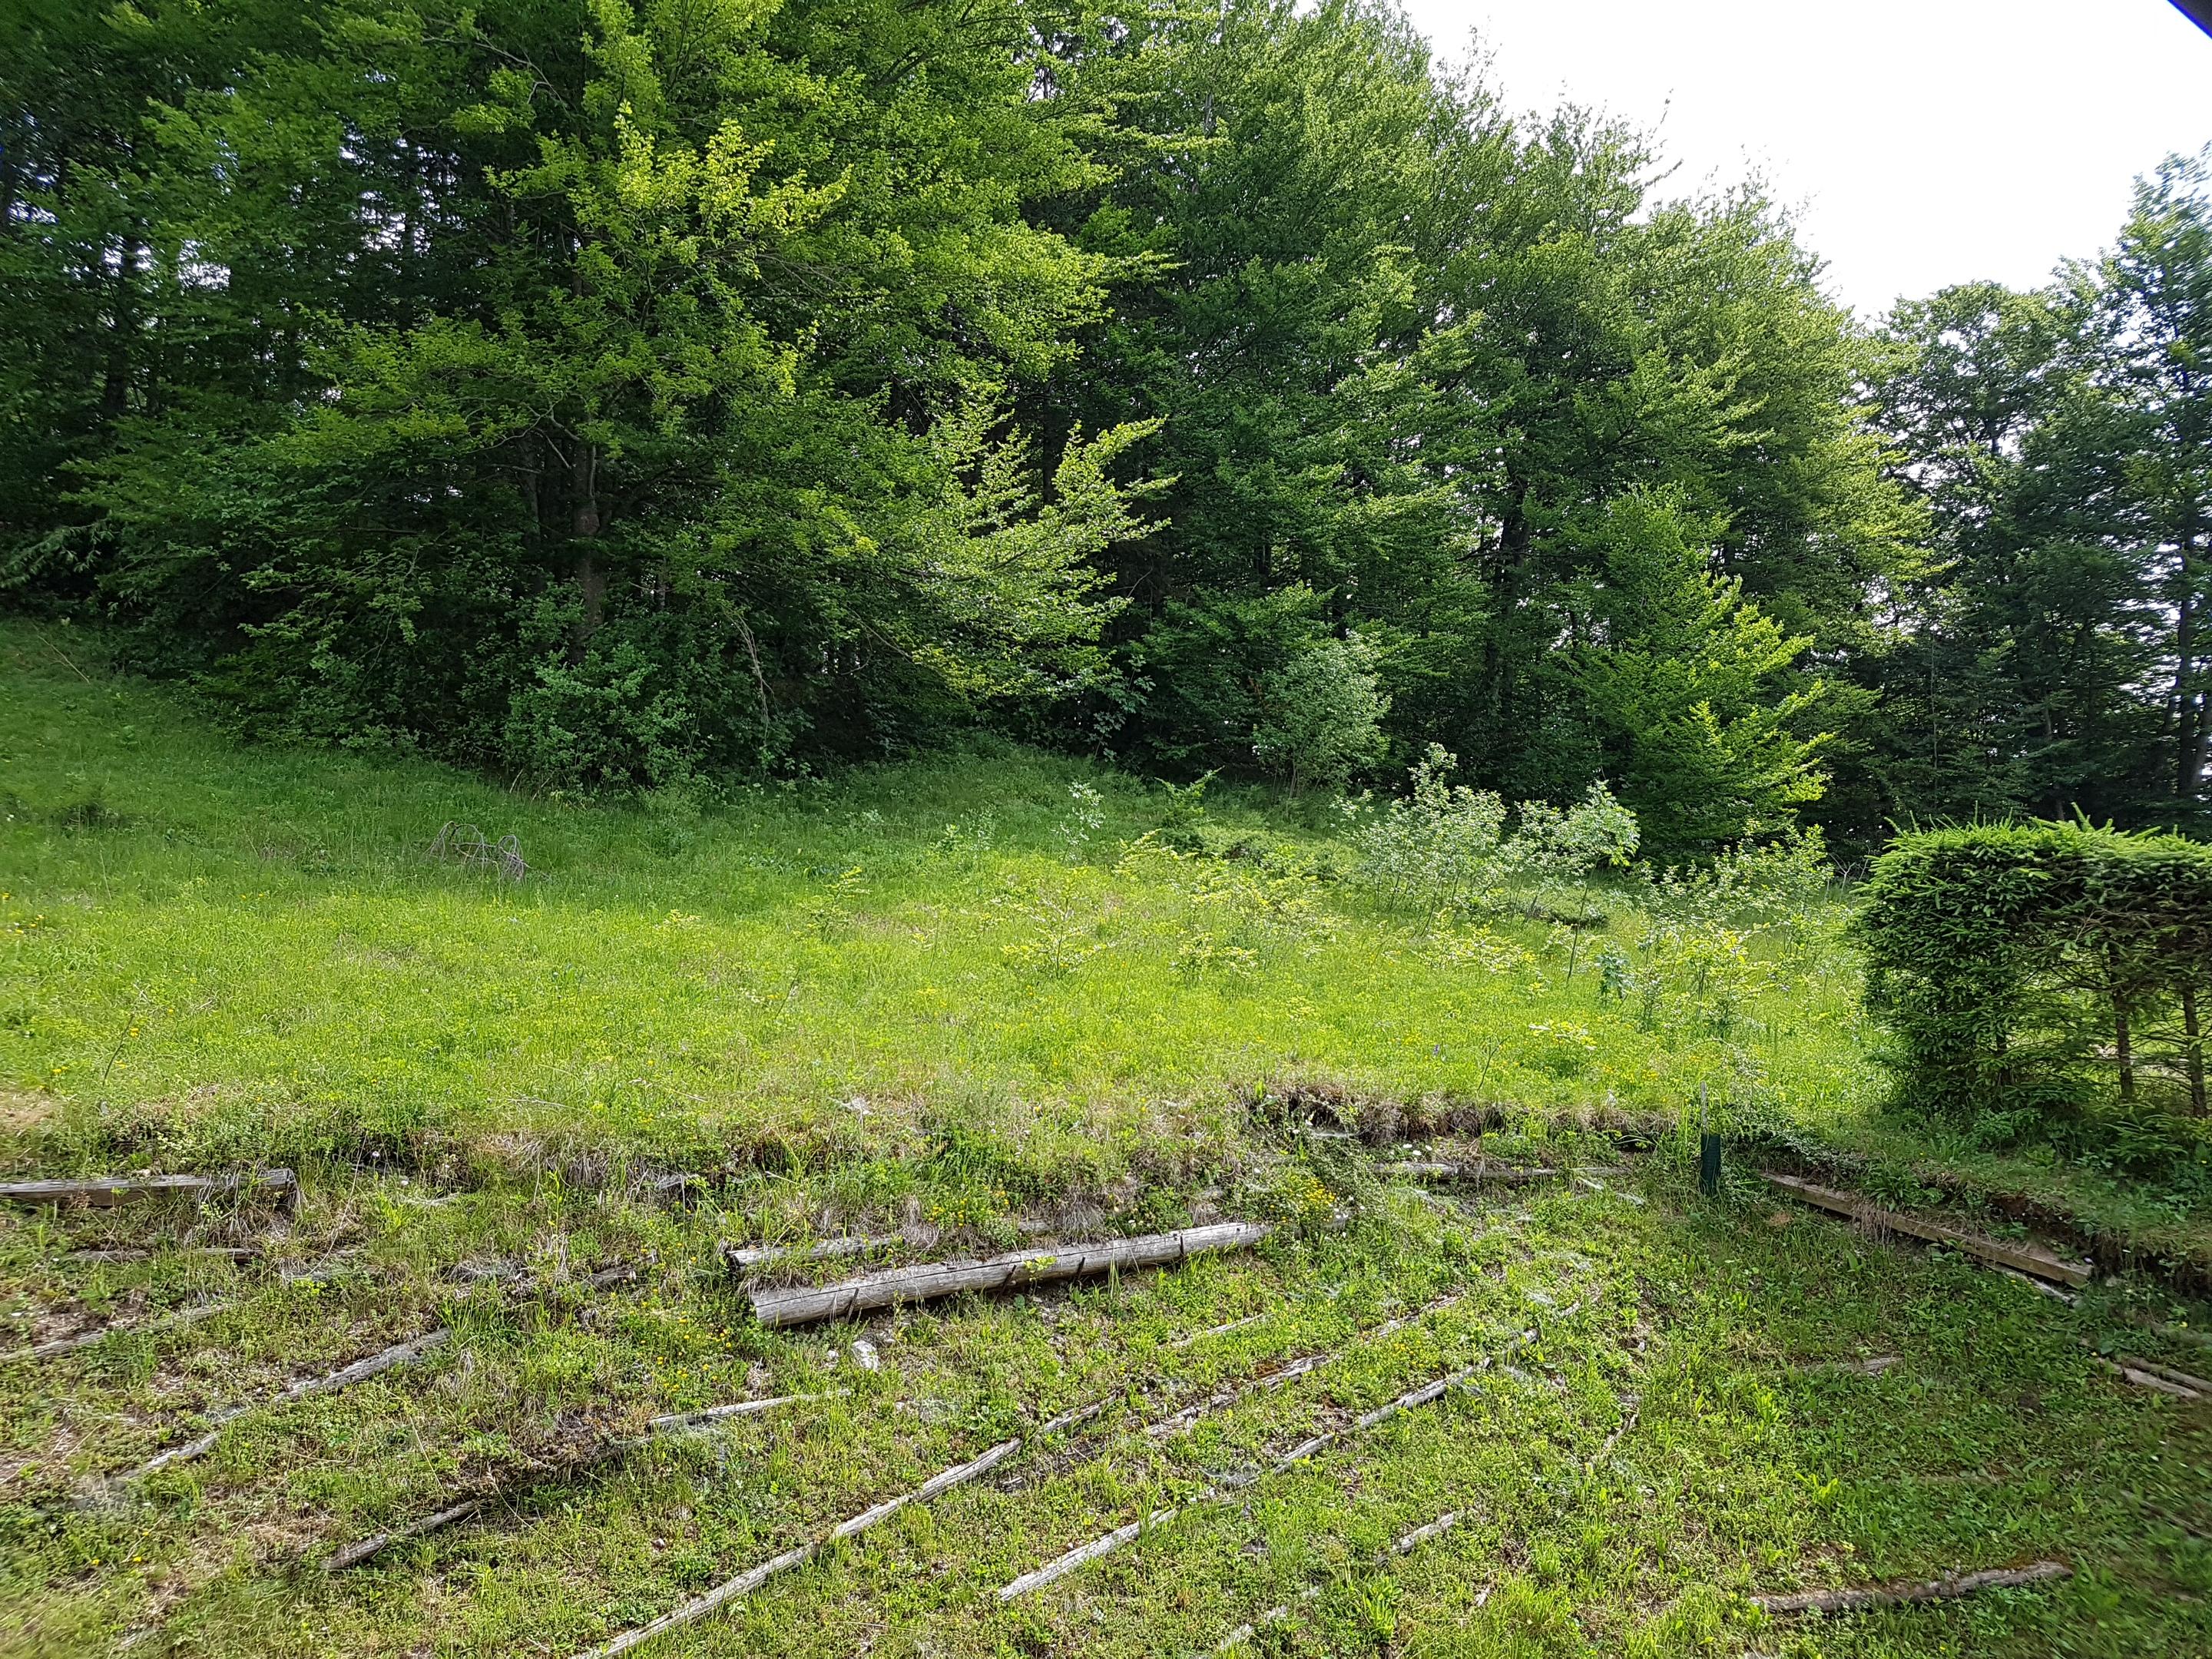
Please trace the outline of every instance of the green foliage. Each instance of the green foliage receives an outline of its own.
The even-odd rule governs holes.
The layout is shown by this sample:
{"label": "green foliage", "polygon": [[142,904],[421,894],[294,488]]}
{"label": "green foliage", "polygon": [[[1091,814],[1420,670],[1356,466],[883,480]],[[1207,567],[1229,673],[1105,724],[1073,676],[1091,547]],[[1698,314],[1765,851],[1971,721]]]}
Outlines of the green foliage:
{"label": "green foliage", "polygon": [[1602,550],[1604,577],[1589,587],[1585,644],[1570,654],[1568,672],[1587,696],[1589,714],[1637,808],[1646,837],[1656,850],[1695,855],[1790,825],[1798,806],[1820,799],[1826,781],[1814,757],[1833,734],[1802,732],[1806,716],[1826,689],[1819,680],[1792,687],[1790,671],[1814,642],[1811,635],[1791,636],[1743,595],[1743,580],[1717,575],[1696,529],[1675,501],[1635,494],[1611,505],[1595,539]]}
{"label": "green foliage", "polygon": [[1856,930],[1868,956],[1868,1003],[1897,1034],[1901,1085],[1912,1102],[1961,1118],[2071,1105],[2089,1098],[2092,1079],[2114,1078],[2120,1099],[2132,1103],[2148,1081],[2168,1105],[2202,1115],[2207,1110],[2200,1007],[2212,982],[2212,848],[2179,836],[2048,823],[1933,830],[1905,836],[1875,865]]}
{"label": "green foliage", "polygon": [[1582,801],[1567,810],[1534,800],[1520,802],[1510,832],[1504,803],[1496,793],[1449,781],[1457,758],[1434,744],[1409,773],[1409,794],[1384,800],[1378,811],[1369,796],[1340,804],[1360,854],[1357,878],[1388,903],[1427,914],[1516,908],[1540,912],[1601,869],[1629,865],[1638,846],[1638,822],[1601,781],[1592,784]]}
{"label": "green foliage", "polygon": [[1209,769],[1328,790],[1436,743],[1501,798],[1571,801],[1607,779],[1661,858],[1693,860],[1815,817],[1856,851],[1899,816],[2087,810],[2128,824],[2197,825],[2212,788],[2212,219],[2204,159],[2172,158],[2144,179],[2112,255],[2029,295],[1978,284],[1905,305],[1870,339],[1820,294],[1817,261],[1756,192],[1671,199],[1648,139],[1583,112],[1516,118],[1481,79],[1445,69],[1389,0],[1096,9],[914,0],[716,2],[20,0],[0,43],[0,588],[10,605],[121,626],[136,665],[188,679],[248,734],[426,754],[563,791],[705,790],[894,753],[981,726],[1185,778]]}
{"label": "green foliage", "polygon": [[2212,426],[2204,369],[2212,355],[2212,162],[2172,157],[2141,182],[2112,256],[2030,294],[1971,283],[1900,307],[1887,325],[1884,364],[1871,380],[1878,422],[1896,448],[1897,476],[1929,508],[1936,561],[1901,589],[1913,623],[1881,662],[1887,788],[1905,812],[1926,816],[2082,811],[2125,823],[2201,826],[2212,766],[2204,617],[2212,598]]}
{"label": "green foliage", "polygon": [[1309,786],[1340,790],[1355,769],[1377,757],[1382,744],[1382,723],[1389,708],[1389,698],[1379,692],[1374,647],[1356,632],[1343,638],[1326,638],[1306,647],[1262,678],[1252,750],[1262,764],[1285,774],[1293,799]]}
{"label": "green foliage", "polygon": [[[393,10],[365,3],[286,9],[234,1],[131,14],[131,47],[178,70],[143,91],[140,138],[46,184],[63,215],[112,197],[141,207],[108,235],[143,293],[146,340],[191,339],[188,352],[120,343],[118,406],[76,483],[100,525],[99,594],[141,631],[147,658],[192,673],[256,733],[418,748],[563,784],[622,787],[758,769],[795,749],[863,752],[927,720],[1060,691],[1100,671],[1097,550],[1144,527],[1112,471],[1145,422],[1055,432],[1048,449],[1010,414],[1019,389],[1065,362],[1115,264],[1030,222],[1024,209],[1093,178],[1066,102],[1030,100],[1018,16],[978,24],[941,7],[636,7],[610,0]],[[21,548],[20,573],[53,574],[52,538]],[[10,257],[40,245],[10,214]]]}

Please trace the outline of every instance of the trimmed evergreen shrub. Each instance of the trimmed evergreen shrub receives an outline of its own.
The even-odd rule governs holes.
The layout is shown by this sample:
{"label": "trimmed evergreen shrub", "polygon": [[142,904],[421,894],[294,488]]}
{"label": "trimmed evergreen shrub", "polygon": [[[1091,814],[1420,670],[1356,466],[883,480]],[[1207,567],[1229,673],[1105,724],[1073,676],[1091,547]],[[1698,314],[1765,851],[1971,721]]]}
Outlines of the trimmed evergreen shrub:
{"label": "trimmed evergreen shrub", "polygon": [[1868,955],[1867,1006],[1896,1034],[1902,1093],[1911,1104],[1961,1118],[2082,1105],[2111,1089],[2122,1099],[2206,1112],[2202,1013],[2212,987],[2212,848],[2169,833],[2125,833],[2080,823],[1962,826],[1903,836],[1875,862],[1856,932]]}

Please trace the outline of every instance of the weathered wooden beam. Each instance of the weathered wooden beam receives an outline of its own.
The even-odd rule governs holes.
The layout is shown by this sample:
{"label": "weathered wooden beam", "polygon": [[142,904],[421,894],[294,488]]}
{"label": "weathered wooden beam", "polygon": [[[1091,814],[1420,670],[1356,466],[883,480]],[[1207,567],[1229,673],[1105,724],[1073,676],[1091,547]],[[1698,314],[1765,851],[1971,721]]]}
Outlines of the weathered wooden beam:
{"label": "weathered wooden beam", "polygon": [[2040,1561],[2022,1568],[1987,1571],[1947,1576],[1935,1580],[1885,1587],[1754,1595],[1748,1599],[1771,1616],[1838,1613],[1893,1606],[1958,1599],[1990,1589],[2023,1587],[2071,1576],[2072,1568],[2061,1561]]}
{"label": "weathered wooden beam", "polygon": [[[265,1404],[273,1407],[347,1389],[401,1366],[412,1364],[447,1341],[453,1334],[448,1328],[438,1328],[418,1338],[394,1345],[329,1374],[293,1383]],[[259,1402],[247,1402],[227,1407],[206,1419],[211,1425],[209,1431],[195,1440],[161,1453],[121,1478],[137,1480],[179,1463],[202,1457],[217,1443],[222,1428],[259,1408]]]}
{"label": "weathered wooden beam", "polygon": [[748,1293],[756,1322],[765,1328],[778,1328],[849,1316],[881,1308],[928,1301],[963,1293],[1009,1290],[1125,1270],[1176,1265],[1198,1255],[1251,1247],[1269,1235],[1273,1227],[1263,1224],[1224,1223],[1092,1244],[1026,1250],[987,1259],[933,1263],[869,1274],[823,1286],[752,1290]]}
{"label": "weathered wooden beam", "polygon": [[476,1514],[482,1508],[483,1499],[466,1499],[416,1522],[392,1532],[380,1533],[341,1548],[324,1563],[325,1571],[333,1573],[344,1571],[374,1558],[395,1544],[404,1542],[441,1529]]}
{"label": "weathered wooden beam", "polygon": [[[823,1394],[781,1396],[720,1406],[693,1413],[669,1414],[651,1419],[648,1434],[640,1439],[607,1443],[591,1462],[605,1461],[655,1439],[710,1428],[725,1421],[757,1414],[788,1405],[841,1397],[847,1390],[834,1390]],[[459,1500],[418,1521],[355,1541],[337,1550],[322,1563],[325,1572],[341,1572],[370,1560],[394,1545],[410,1541],[472,1516],[505,1494],[503,1491]]]}
{"label": "weathered wooden beam", "polygon": [[[1153,1510],[1142,1519],[1103,1534],[999,1588],[994,1595],[1003,1604],[1044,1587],[1117,1549],[1148,1531],[1204,1506],[1226,1501],[1239,1486],[1216,1486],[1206,1487],[1182,1504]],[[1489,1361],[1463,1368],[1409,1391],[1355,1419],[1349,1428],[1328,1431],[1304,1442],[1269,1463],[1270,1473],[1279,1474],[1354,1434],[1365,1431],[1403,1411],[1427,1405],[1479,1372]]]}
{"label": "weathered wooden beam", "polygon": [[2033,1246],[1975,1235],[1927,1219],[1880,1207],[1857,1197],[1778,1172],[1762,1171],[1762,1178],[1772,1187],[1802,1200],[1856,1221],[1954,1248],[1989,1262],[2041,1278],[2078,1286],[2089,1285],[2093,1273],[2089,1263],[2067,1260]]}
{"label": "weathered wooden beam", "polygon": [[2134,1386],[2192,1402],[2212,1398],[2212,1383],[2139,1359],[2111,1360],[2100,1357],[2096,1364]]}
{"label": "weathered wooden beam", "polygon": [[110,1207],[141,1198],[162,1195],[181,1195],[202,1200],[251,1188],[265,1188],[276,1192],[288,1209],[297,1202],[298,1178],[291,1169],[274,1168],[251,1172],[222,1176],[179,1175],[138,1177],[39,1180],[0,1183],[0,1201],[31,1206],[81,1203],[95,1207]]}

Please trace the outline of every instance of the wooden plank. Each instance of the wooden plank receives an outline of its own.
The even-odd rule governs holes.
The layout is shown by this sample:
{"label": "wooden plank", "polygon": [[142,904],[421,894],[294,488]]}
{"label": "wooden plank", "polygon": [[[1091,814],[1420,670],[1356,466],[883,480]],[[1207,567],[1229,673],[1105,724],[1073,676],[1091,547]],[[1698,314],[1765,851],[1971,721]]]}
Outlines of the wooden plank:
{"label": "wooden plank", "polygon": [[114,1335],[156,1334],[185,1327],[237,1305],[232,1302],[204,1304],[181,1310],[139,1324],[109,1324],[71,1337],[57,1340],[0,1357],[0,1364],[16,1359],[39,1359],[59,1356],[92,1346]]}
{"label": "wooden plank", "polygon": [[748,1292],[755,1320],[764,1328],[777,1328],[848,1316],[880,1308],[924,1302],[967,1292],[1008,1290],[1124,1270],[1176,1265],[1195,1255],[1248,1248],[1268,1236],[1273,1227],[1263,1224],[1225,1223],[1094,1244],[1027,1250],[988,1259],[934,1263],[869,1274],[823,1286],[756,1290]]}
{"label": "wooden plank", "polygon": [[95,1207],[109,1207],[144,1197],[176,1194],[202,1200],[251,1188],[268,1188],[277,1192],[288,1208],[296,1201],[298,1186],[295,1171],[283,1167],[225,1176],[175,1175],[141,1177],[39,1180],[0,1183],[0,1201],[31,1206],[81,1203]]}
{"label": "wooden plank", "polygon": [[475,1515],[482,1508],[482,1499],[468,1499],[439,1511],[411,1525],[395,1531],[378,1534],[340,1549],[324,1563],[325,1571],[331,1573],[343,1571],[374,1558],[392,1546],[425,1535]]}
{"label": "wooden plank", "polygon": [[1777,1172],[1762,1171],[1762,1178],[1776,1188],[1805,1201],[1849,1218],[1960,1249],[1989,1262],[2045,1279],[2083,1287],[2090,1283],[2093,1271],[2087,1262],[2068,1261],[2037,1247],[1971,1234],[1928,1219],[1878,1207],[1858,1197]]}
{"label": "wooden plank", "polygon": [[[320,1395],[339,1391],[374,1378],[396,1368],[412,1364],[450,1340],[452,1331],[441,1327],[416,1339],[394,1345],[330,1374],[291,1384],[267,1404],[279,1406]],[[173,1465],[204,1456],[217,1443],[222,1428],[260,1407],[254,1402],[230,1406],[204,1419],[211,1425],[210,1431],[193,1441],[161,1453],[121,1478],[136,1481]]]}

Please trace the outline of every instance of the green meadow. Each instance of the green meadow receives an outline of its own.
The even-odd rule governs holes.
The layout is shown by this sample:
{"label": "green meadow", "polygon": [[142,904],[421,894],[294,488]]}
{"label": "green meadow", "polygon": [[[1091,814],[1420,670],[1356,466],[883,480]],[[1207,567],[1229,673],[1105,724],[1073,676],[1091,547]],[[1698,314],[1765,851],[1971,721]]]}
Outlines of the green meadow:
{"label": "green meadow", "polygon": [[[0,1069],[8,1169],[40,1176],[295,1166],[295,1213],[252,1197],[0,1217],[0,1304],[15,1336],[0,1381],[0,1654],[576,1654],[1063,1410],[1101,1412],[645,1650],[678,1655],[1200,1654],[1218,1650],[1339,1656],[2199,1654],[2212,1646],[2212,1422],[2203,1407],[2123,1384],[2102,1354],[2203,1371],[2203,1310],[2140,1274],[2061,1304],[1954,1256],[1881,1242],[1776,1200],[1740,1166],[1701,1199],[1688,1143],[1700,1091],[1717,1127],[1862,1157],[1872,1190],[1909,1200],[2012,1189],[2185,1252],[2204,1224],[2191,1190],[1953,1144],[1884,1114],[1879,1033],[1863,1018],[1839,890],[1750,933],[1729,984],[1650,980],[1638,888],[1620,877],[1582,915],[1416,915],[1361,883],[1354,836],[1330,803],[1231,791],[1194,797],[1013,746],[980,746],[757,792],[604,803],[521,794],[425,764],[239,745],[172,697],[106,672],[82,639],[19,625],[0,633]],[[903,1230],[895,1261],[1186,1225],[1227,1215],[1278,1224],[1258,1250],[1055,1291],[974,1298],[793,1332],[757,1329],[716,1245]],[[1831,1620],[1767,1618],[1747,1597],[2043,1560],[2074,1570],[2053,1584]],[[1393,1181],[1345,1132],[1580,1174],[1545,1186],[1455,1194]],[[435,1328],[443,1346],[357,1387],[285,1401],[285,1389]],[[997,1588],[1098,1534],[1173,1510],[1121,1551],[1006,1601]],[[345,1543],[412,1525],[460,1498],[483,1508],[342,1574],[319,1565]],[[791,1395],[792,1404],[689,1434],[649,1435],[655,1416]],[[1443,1395],[1363,1430],[1360,1414],[1447,1376]],[[205,1454],[132,1480],[148,1459],[211,1432]],[[42,1359],[28,1348],[110,1326],[112,1335]]]}

